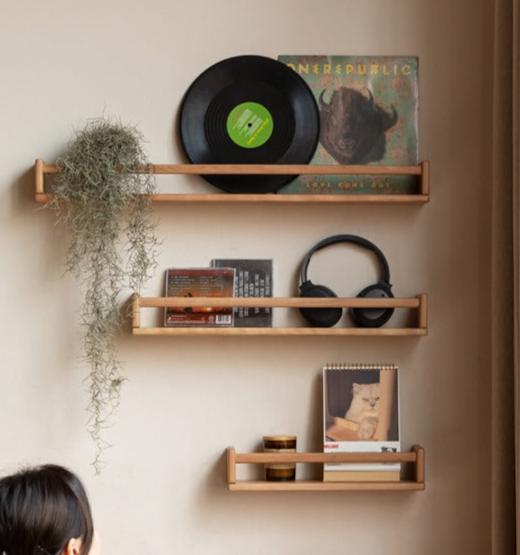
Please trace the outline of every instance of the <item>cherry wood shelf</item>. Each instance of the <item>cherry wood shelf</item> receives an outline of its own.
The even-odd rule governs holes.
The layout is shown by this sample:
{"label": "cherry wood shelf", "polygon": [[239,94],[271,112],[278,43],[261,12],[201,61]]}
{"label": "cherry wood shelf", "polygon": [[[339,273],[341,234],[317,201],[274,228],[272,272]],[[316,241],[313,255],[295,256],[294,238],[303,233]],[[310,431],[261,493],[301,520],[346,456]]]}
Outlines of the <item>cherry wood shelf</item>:
{"label": "cherry wood shelf", "polygon": [[[161,203],[275,203],[290,204],[315,203],[334,204],[423,204],[429,201],[430,168],[427,160],[417,165],[403,166],[337,165],[329,165],[231,164],[153,164],[143,170],[159,175],[364,175],[414,175],[419,177],[420,181],[419,193],[413,194],[340,194],[231,194],[221,192],[208,194],[162,193],[151,195],[152,202]],[[45,176],[59,172],[56,165],[48,164],[38,158],[35,163],[35,200],[39,203],[46,203],[52,197],[45,189]]]}
{"label": "cherry wood shelf", "polygon": [[[233,447],[227,448],[227,483],[229,491],[247,491],[252,492],[269,491],[365,491],[421,491],[425,489],[425,450],[419,446],[414,446],[410,452],[392,453],[237,453]],[[393,462],[408,463],[414,466],[413,479],[394,482],[325,482],[318,480],[297,480],[290,482],[278,482],[237,480],[236,464],[297,463],[304,463],[319,464],[334,463],[376,463]]]}
{"label": "cherry wood shelf", "polygon": [[[176,297],[141,297],[134,295],[132,299],[132,331],[133,335],[159,336],[316,336],[427,336],[427,318],[428,312],[427,297],[424,293],[412,298],[306,298],[296,297],[280,298],[200,297],[196,298]],[[325,328],[307,327],[271,327],[251,328],[229,327],[141,327],[141,309],[146,308],[189,307],[259,307],[282,308],[301,308],[305,307],[322,308],[338,307],[345,308],[403,308],[416,310],[417,316],[417,327],[397,328],[387,327],[377,328],[342,327]]]}

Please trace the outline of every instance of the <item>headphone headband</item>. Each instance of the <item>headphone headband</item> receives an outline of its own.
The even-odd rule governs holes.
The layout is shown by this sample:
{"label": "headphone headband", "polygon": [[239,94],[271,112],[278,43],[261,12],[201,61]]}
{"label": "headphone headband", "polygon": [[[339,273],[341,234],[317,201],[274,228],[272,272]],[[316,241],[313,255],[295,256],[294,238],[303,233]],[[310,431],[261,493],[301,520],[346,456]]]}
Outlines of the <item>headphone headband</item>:
{"label": "headphone headband", "polygon": [[382,269],[382,281],[390,286],[390,273],[388,263],[382,251],[374,244],[368,240],[360,236],[345,234],[341,234],[328,237],[322,240],[309,250],[302,263],[300,277],[302,285],[308,281],[307,274],[308,268],[311,258],[315,252],[332,245],[340,243],[349,243],[357,245],[373,252],[376,256]]}

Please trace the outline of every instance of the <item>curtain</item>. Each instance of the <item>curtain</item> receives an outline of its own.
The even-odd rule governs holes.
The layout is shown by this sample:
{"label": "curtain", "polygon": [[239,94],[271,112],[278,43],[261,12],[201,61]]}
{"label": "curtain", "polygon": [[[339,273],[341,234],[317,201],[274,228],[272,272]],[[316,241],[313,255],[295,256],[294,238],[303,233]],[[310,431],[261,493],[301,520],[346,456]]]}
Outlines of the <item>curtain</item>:
{"label": "curtain", "polygon": [[517,455],[520,445],[520,366],[518,360],[520,353],[520,192],[519,169],[519,108],[520,102],[519,79],[519,0],[494,0],[494,69],[493,92],[492,145],[491,283],[491,483],[491,531],[492,555],[520,554],[520,527],[518,519],[520,512],[520,468]]}
{"label": "curtain", "polygon": [[514,291],[514,337],[515,407],[515,425],[516,499],[515,505],[516,513],[516,554],[520,554],[520,455],[520,338],[520,0],[514,0],[513,4],[512,75],[512,140],[513,148],[512,157],[513,213]]}

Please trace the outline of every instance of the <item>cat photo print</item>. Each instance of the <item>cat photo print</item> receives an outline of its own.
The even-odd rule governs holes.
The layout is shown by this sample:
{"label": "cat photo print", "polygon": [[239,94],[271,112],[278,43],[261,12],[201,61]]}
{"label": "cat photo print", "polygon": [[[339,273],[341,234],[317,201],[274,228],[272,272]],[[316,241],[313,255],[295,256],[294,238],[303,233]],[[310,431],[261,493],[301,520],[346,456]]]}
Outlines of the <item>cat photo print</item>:
{"label": "cat photo print", "polygon": [[[324,452],[396,452],[400,450],[399,433],[398,370],[394,364],[331,364],[323,368],[324,421]],[[361,471],[374,470],[392,470],[393,465],[345,464],[326,465],[325,470],[357,470]],[[399,470],[398,464],[394,470]]]}

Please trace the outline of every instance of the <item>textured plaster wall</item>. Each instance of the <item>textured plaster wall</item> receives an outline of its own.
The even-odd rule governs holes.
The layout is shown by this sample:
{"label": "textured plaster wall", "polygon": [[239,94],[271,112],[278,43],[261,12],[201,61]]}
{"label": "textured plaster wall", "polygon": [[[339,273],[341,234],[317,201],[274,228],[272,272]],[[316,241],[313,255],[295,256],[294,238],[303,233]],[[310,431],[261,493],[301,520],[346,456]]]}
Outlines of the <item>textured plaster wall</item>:
{"label": "textured plaster wall", "polygon": [[[488,144],[491,71],[491,11],[486,0],[265,1],[261,2],[151,0],[147,2],[49,0],[45,2],[0,0],[0,220],[1,270],[0,473],[25,465],[50,461],[70,466],[81,475],[89,489],[105,553],[181,554],[234,553],[293,555],[362,553],[366,555],[488,554],[489,525],[488,264],[489,153]],[[85,430],[86,383],[77,314],[81,296],[75,279],[62,275],[67,233],[31,201],[32,163],[37,156],[52,162],[70,138],[73,128],[104,112],[138,125],[149,141],[146,148],[153,162],[179,161],[174,125],[182,93],[201,70],[220,59],[242,53],[412,54],[420,56],[422,157],[432,160],[432,201],[425,207],[243,206],[167,206],[155,208],[162,243],[159,272],[148,284],[146,293],[161,294],[163,269],[172,265],[206,265],[212,257],[272,257],[275,261],[275,294],[292,295],[299,261],[308,247],[325,235],[342,232],[361,234],[376,242],[389,257],[395,293],[402,296],[428,291],[431,300],[430,335],[424,339],[139,338],[123,335],[118,342],[128,378],[114,426],[107,432],[112,447],[104,473],[95,478],[89,465],[94,451]],[[301,449],[319,448],[321,405],[318,377],[322,363],[340,361],[395,361],[401,366],[401,407],[403,447],[419,442],[427,448],[427,491],[423,493],[231,494],[226,491],[223,451],[230,444],[243,451],[254,449],[263,433],[296,432]],[[348,296],[375,280],[376,270],[369,256],[345,246],[315,256],[313,278]],[[159,184],[165,189],[188,182],[183,178],[164,178]]]}

